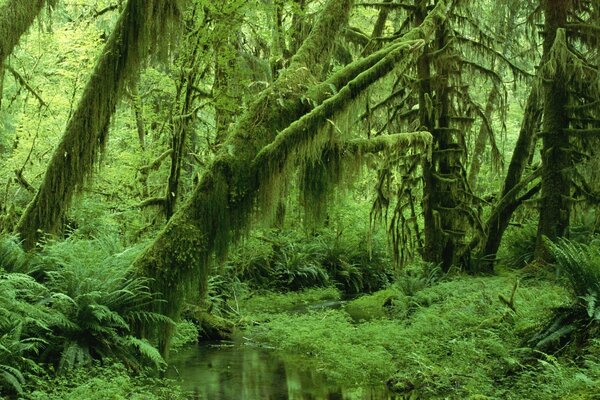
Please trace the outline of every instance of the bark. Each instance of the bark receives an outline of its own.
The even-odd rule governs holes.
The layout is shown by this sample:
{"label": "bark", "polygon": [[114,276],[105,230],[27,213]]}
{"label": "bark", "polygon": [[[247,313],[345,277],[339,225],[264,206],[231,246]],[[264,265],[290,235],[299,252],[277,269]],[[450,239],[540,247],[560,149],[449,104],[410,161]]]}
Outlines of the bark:
{"label": "bark", "polygon": [[[486,148],[488,136],[491,134],[486,123],[482,122],[478,133],[473,151],[472,159],[468,175],[468,182],[473,192],[476,192],[477,182],[478,176],[483,162],[483,158]],[[494,110],[494,106],[496,99],[499,94],[497,89],[494,86],[488,97],[484,112],[486,120],[491,120],[491,117]]]}
{"label": "bark", "polygon": [[[569,201],[571,186],[567,171],[570,165],[570,158],[569,154],[570,144],[569,137],[563,130],[569,127],[569,120],[567,111],[568,99],[567,75],[564,66],[558,62],[554,77],[545,91],[544,100],[542,163],[542,181],[540,211],[535,253],[535,259],[539,261],[546,261],[549,257],[544,241],[544,237],[553,240],[565,234],[569,224],[569,216],[570,206]],[[559,29],[564,28],[567,22],[567,15],[571,2],[567,0],[548,0],[544,3],[545,27],[544,52],[549,55],[558,38]]]}
{"label": "bark", "polygon": [[[172,150],[171,157],[171,167],[167,187],[165,210],[165,215],[167,220],[171,218],[175,211],[179,190],[179,183],[185,152],[186,143],[190,134],[190,130],[196,118],[195,101],[197,96],[194,89],[197,77],[196,69],[190,68],[188,73],[181,83],[180,91],[180,95],[177,100],[182,102],[179,114],[172,124],[172,135],[171,146]],[[196,47],[194,54],[199,50]]]}
{"label": "bark", "polygon": [[91,175],[95,164],[106,142],[111,117],[124,92],[127,81],[134,78],[139,71],[140,65],[151,52],[160,49],[160,44],[166,42],[173,27],[173,20],[178,18],[181,12],[178,0],[129,0],[116,25],[93,72],[75,111],[68,123],[62,138],[50,161],[42,183],[36,195],[23,214],[17,227],[17,232],[21,237],[23,245],[26,249],[32,249],[44,233],[55,233],[60,226],[61,220],[74,195]]}
{"label": "bark", "polygon": [[138,84],[133,84],[131,87],[131,99],[138,136],[138,141],[142,150],[145,148],[145,143],[146,133],[144,121],[143,117],[143,113],[141,101],[139,94]]}
{"label": "bark", "polygon": [[[433,79],[431,53],[446,46],[446,27],[444,23],[437,27],[435,45],[423,54],[419,59],[417,65],[417,71],[420,85],[419,92],[419,117],[421,126],[433,133],[433,151],[431,160],[425,160],[423,166],[423,197],[424,231],[425,241],[422,255],[425,261],[441,264],[443,270],[448,271],[457,261],[458,242],[462,236],[459,222],[461,218],[456,210],[459,202],[456,198],[457,188],[457,162],[452,154],[448,155],[446,151],[455,146],[449,118],[450,106],[450,100],[447,88],[448,76],[449,71],[443,65],[437,67],[435,80]],[[427,13],[422,4],[416,8],[416,19],[419,24]],[[433,116],[437,114],[437,119]]]}

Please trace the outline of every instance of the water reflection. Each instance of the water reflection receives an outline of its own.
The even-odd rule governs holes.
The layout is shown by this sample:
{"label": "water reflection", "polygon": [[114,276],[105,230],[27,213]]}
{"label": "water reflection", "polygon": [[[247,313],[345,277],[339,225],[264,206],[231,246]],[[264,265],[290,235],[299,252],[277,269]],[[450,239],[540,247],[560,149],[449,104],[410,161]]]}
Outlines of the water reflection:
{"label": "water reflection", "polygon": [[293,357],[265,349],[245,345],[239,340],[226,344],[205,344],[184,349],[172,357],[168,375],[172,378],[180,379],[184,389],[193,393],[193,399],[225,400],[388,400],[395,399],[384,387],[376,388],[344,388],[327,383],[321,374],[305,366]]}

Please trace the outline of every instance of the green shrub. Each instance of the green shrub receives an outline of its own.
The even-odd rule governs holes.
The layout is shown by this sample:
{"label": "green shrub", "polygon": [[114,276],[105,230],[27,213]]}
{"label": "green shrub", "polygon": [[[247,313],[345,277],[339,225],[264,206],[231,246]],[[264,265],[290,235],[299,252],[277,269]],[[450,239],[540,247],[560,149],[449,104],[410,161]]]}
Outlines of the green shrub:
{"label": "green shrub", "polygon": [[163,324],[172,324],[171,320],[161,315],[147,311],[159,298],[149,290],[147,279],[128,276],[128,268],[138,249],[123,250],[114,238],[106,237],[92,240],[69,240],[49,245],[38,256],[26,256],[12,238],[5,238],[0,243],[0,261],[7,270],[29,272],[32,276],[19,273],[3,273],[0,277],[0,336],[0,375],[4,385],[20,392],[24,381],[23,371],[33,371],[37,360],[56,365],[61,372],[81,365],[91,365],[93,360],[111,358],[120,360],[130,368],[139,369],[147,363],[161,367],[164,362],[155,348],[147,341],[135,336],[135,328]]}
{"label": "green shrub", "polygon": [[252,288],[285,291],[334,285],[346,293],[371,292],[387,286],[391,280],[391,262],[384,249],[377,246],[370,250],[365,240],[351,239],[346,240],[328,230],[323,230],[313,235],[307,236],[294,231],[266,231],[248,239],[237,249],[225,268],[225,274],[235,275],[242,282],[248,283]]}

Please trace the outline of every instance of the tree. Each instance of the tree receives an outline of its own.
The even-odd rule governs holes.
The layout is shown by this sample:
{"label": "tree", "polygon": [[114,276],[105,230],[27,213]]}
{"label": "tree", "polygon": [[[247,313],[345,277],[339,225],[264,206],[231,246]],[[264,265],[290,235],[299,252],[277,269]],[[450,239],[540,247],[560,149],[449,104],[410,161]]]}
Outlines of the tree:
{"label": "tree", "polygon": [[570,220],[570,213],[574,200],[572,190],[574,179],[569,176],[578,162],[577,151],[590,151],[589,141],[584,137],[593,135],[599,131],[589,127],[597,126],[598,118],[580,110],[581,105],[585,106],[598,101],[598,82],[600,78],[600,69],[586,55],[593,57],[599,48],[597,36],[591,36],[589,31],[598,29],[598,5],[593,2],[585,1],[548,0],[542,3],[544,15],[544,50],[547,57],[542,68],[542,75],[544,79],[544,112],[542,130],[542,162],[540,212],[535,255],[538,260],[547,261],[548,251],[544,242],[545,238],[553,240],[566,235]]}
{"label": "tree", "polygon": [[[136,261],[136,267],[141,275],[155,278],[156,289],[166,297],[162,312],[175,316],[180,312],[186,293],[195,292],[198,285],[201,295],[205,294],[210,262],[213,256],[223,256],[229,245],[247,228],[258,207],[264,216],[277,201],[283,182],[297,163],[314,162],[332,142],[330,129],[319,129],[331,127],[327,121],[340,112],[372,84],[394,69],[400,61],[404,62],[433,35],[437,20],[441,19],[445,8],[443,2],[422,24],[382,50],[341,70],[325,82],[320,83],[314,78],[320,76],[322,63],[330,56],[333,38],[347,19],[352,3],[348,0],[329,0],[310,34],[274,83],[259,95],[242,116],[224,144],[220,153],[201,179],[189,201],[177,211],[155,240]],[[385,143],[399,144],[405,148],[413,146],[428,146],[430,135],[421,133],[384,141],[350,143],[346,146],[351,153],[352,147],[375,150],[387,147]],[[162,333],[161,351],[166,353],[168,346],[169,330]]]}
{"label": "tree", "polygon": [[47,2],[44,0],[10,0],[3,3],[0,7],[0,95],[2,94],[6,59],[11,54],[18,43],[22,35],[26,33],[46,4],[50,8],[55,4],[57,0],[52,0]]}
{"label": "tree", "polygon": [[177,0],[129,0],[126,5],[86,87],[78,106],[66,127],[62,140],[54,152],[43,181],[34,198],[21,217],[16,230],[21,237],[25,248],[32,249],[44,233],[55,233],[61,225],[61,220],[75,193],[80,190],[85,182],[93,174],[93,168],[107,141],[110,121],[118,103],[122,97],[127,83],[136,77],[142,64],[149,55],[165,50],[174,31],[175,23],[181,14],[181,3]]}

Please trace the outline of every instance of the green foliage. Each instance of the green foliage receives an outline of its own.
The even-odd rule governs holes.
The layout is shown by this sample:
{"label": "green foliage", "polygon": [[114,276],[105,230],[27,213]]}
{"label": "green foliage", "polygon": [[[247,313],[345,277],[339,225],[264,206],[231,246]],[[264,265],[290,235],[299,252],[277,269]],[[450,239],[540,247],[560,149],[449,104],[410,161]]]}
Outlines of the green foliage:
{"label": "green foliage", "polygon": [[13,239],[4,237],[0,242],[0,266],[9,271],[31,272],[32,276],[17,272],[1,273],[0,278],[0,325],[0,385],[21,392],[24,382],[24,372],[40,372],[35,360],[56,365],[61,372],[80,366],[91,365],[93,360],[109,358],[119,360],[129,368],[138,369],[147,364],[162,367],[165,363],[156,349],[147,341],[135,336],[135,329],[143,327],[153,328],[160,325],[172,324],[171,320],[162,315],[147,311],[151,305],[159,301],[157,296],[148,289],[148,279],[128,276],[128,266],[139,250],[135,249],[123,250],[113,238],[108,237],[91,240],[70,240],[47,246],[43,253],[36,256],[25,255]]}
{"label": "green foliage", "polygon": [[332,287],[327,288],[319,288],[307,289],[302,291],[283,293],[269,292],[265,294],[257,294],[245,299],[241,306],[243,318],[254,318],[282,312],[289,312],[318,302],[329,301],[339,301],[341,297],[340,291]]}
{"label": "green foliage", "polygon": [[514,227],[507,231],[505,240],[503,244],[504,250],[502,258],[502,262],[506,265],[513,268],[521,268],[533,260],[536,242],[537,226],[531,222],[519,227]]}
{"label": "green foliage", "polygon": [[145,400],[182,400],[187,398],[178,388],[174,382],[168,380],[153,378],[151,374],[132,375],[124,365],[117,363],[113,364],[109,362],[105,365],[95,365],[89,369],[76,369],[57,377],[37,378],[30,386],[28,392],[23,398],[27,400],[60,400],[67,399],[90,400],[120,399]]}
{"label": "green foliage", "polygon": [[[524,333],[536,327],[551,309],[564,301],[565,293],[559,286],[540,281],[529,281],[523,284],[527,288],[517,293],[515,301],[516,314],[497,299],[498,295],[510,292],[512,285],[511,279],[497,277],[481,278],[458,276],[421,289],[413,295],[413,310],[410,314],[401,311],[408,306],[408,299],[399,289],[394,287],[348,303],[345,310],[329,310],[304,314],[277,313],[270,316],[268,320],[251,327],[250,337],[257,341],[264,341],[280,349],[302,355],[307,364],[324,372],[327,377],[342,385],[376,385],[386,381],[389,387],[407,397],[424,398],[528,398],[533,389],[524,385],[526,378],[519,375],[520,341]],[[380,318],[357,323],[348,314],[358,309],[369,311],[388,303],[391,298],[396,311],[380,313]],[[574,366],[564,363],[565,375],[553,377],[544,383],[548,389],[561,387],[561,378],[576,371]],[[515,391],[512,386],[515,381],[519,381],[520,391]],[[588,372],[579,370],[582,375]]]}
{"label": "green foliage", "polygon": [[230,260],[227,268],[243,282],[247,282],[251,287],[282,291],[334,285],[346,293],[370,292],[384,287],[390,283],[391,275],[391,263],[384,249],[377,247],[369,249],[365,241],[336,237],[334,232],[322,230],[318,234],[307,236],[294,231],[266,231],[260,236],[252,237],[242,244],[235,255]]}
{"label": "green foliage", "polygon": [[10,274],[5,273],[0,269],[0,321],[0,389],[14,391],[21,393],[25,382],[24,373],[39,370],[33,359],[47,343],[44,338],[49,330],[59,322],[59,316],[43,304],[48,298],[48,290],[26,275],[14,273]]}
{"label": "green foliage", "polygon": [[199,330],[195,323],[191,321],[187,320],[182,320],[176,324],[175,333],[171,342],[171,350],[176,352],[181,349],[186,345],[193,344],[198,342]]}

